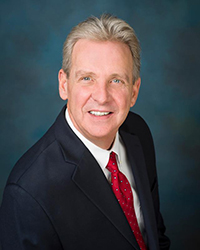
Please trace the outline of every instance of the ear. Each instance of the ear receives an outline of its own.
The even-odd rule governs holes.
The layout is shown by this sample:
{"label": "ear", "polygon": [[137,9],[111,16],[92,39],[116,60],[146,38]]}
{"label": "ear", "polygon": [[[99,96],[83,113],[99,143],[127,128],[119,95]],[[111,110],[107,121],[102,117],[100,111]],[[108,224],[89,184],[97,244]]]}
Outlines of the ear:
{"label": "ear", "polygon": [[138,96],[141,83],[141,78],[139,77],[135,82],[132,87],[133,87],[132,92],[131,104],[130,107],[133,107],[135,104]]}
{"label": "ear", "polygon": [[58,74],[59,88],[59,92],[61,99],[65,100],[68,99],[67,83],[67,80],[68,82],[67,76],[63,69],[61,69]]}

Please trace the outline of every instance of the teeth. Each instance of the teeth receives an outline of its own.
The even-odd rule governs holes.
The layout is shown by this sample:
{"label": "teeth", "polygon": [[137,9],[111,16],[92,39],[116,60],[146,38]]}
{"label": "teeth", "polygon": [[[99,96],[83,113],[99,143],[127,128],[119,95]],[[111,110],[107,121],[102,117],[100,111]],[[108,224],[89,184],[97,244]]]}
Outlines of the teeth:
{"label": "teeth", "polygon": [[109,114],[111,112],[106,112],[94,111],[90,111],[90,113],[96,116],[104,116]]}

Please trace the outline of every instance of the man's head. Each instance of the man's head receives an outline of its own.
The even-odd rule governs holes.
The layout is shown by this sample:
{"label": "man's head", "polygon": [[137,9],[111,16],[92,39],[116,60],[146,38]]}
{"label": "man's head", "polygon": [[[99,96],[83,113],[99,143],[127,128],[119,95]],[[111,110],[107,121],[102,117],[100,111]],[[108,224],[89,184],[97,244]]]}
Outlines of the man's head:
{"label": "man's head", "polygon": [[[88,20],[96,20],[88,23],[93,26],[92,31],[86,29],[84,34],[75,32],[79,28],[74,28],[67,39],[64,46],[64,53],[63,68],[59,72],[59,89],[60,95],[63,100],[68,100],[67,106],[70,118],[77,130],[89,140],[101,148],[108,149],[111,145],[119,128],[126,118],[130,108],[136,103],[140,85],[139,68],[139,64],[136,70],[136,65],[140,62],[135,63],[134,54],[127,43],[115,38],[111,34],[116,34],[117,30],[119,37],[125,37],[126,30],[134,36],[135,45],[137,52],[137,60],[139,57],[139,46],[138,41],[132,29],[125,22],[113,17],[104,16],[100,22],[96,17]],[[102,37],[97,39],[99,29],[104,30],[104,39]],[[106,34],[109,35],[105,31],[108,27],[111,33],[109,39],[105,39]],[[70,52],[67,68],[66,50]],[[126,24],[120,32],[119,27],[121,23]],[[115,24],[110,26],[111,18]],[[94,32],[97,38],[91,36]],[[78,27],[85,24],[83,21]],[[69,43],[70,39],[76,42]],[[129,33],[129,42],[131,40]],[[71,49],[68,48],[71,43]],[[95,31],[95,26],[98,29]],[[86,36],[87,32],[90,35]]]}
{"label": "man's head", "polygon": [[132,27],[124,21],[114,16],[109,15],[105,14],[99,18],[95,17],[91,17],[82,22],[72,29],[67,38],[64,44],[63,49],[63,61],[62,68],[67,75],[69,76],[71,65],[71,57],[74,45],[80,39],[85,39],[97,41],[116,41],[124,43],[128,45],[132,54],[133,60],[133,76],[134,81],[138,79],[140,75],[140,47],[139,42]]}

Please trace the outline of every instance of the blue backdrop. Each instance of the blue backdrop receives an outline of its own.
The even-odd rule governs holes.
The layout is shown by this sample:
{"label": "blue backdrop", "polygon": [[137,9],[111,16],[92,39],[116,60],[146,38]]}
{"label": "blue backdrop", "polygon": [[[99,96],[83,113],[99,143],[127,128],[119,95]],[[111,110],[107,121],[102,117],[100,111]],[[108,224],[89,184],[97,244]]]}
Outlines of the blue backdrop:
{"label": "blue backdrop", "polygon": [[200,160],[200,117],[199,113],[200,101],[199,77],[200,65],[200,34],[199,1],[185,0],[152,1],[116,0],[80,0],[74,1],[54,0],[0,0],[0,47],[1,51],[0,66],[0,162],[0,203],[7,178],[14,164],[25,151],[39,139],[53,122],[64,103],[59,99],[57,73],[61,66],[63,42],[72,27],[91,15],[99,15],[105,12],[114,14],[128,22],[135,30],[141,43],[142,51],[142,85],[138,101],[133,110],[141,115],[148,123],[153,134],[157,156],[157,165],[160,185],[161,207],[167,228],[167,233],[172,241],[172,250],[200,249],[200,224],[199,217],[200,205],[199,188]]}

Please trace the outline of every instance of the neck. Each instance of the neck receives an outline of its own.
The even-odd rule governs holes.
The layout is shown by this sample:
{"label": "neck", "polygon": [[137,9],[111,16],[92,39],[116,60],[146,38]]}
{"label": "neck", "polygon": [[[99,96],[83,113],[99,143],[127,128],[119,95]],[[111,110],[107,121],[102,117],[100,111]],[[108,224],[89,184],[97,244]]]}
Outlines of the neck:
{"label": "neck", "polygon": [[88,138],[87,139],[94,144],[99,147],[105,150],[110,150],[112,147],[115,140],[115,136],[113,139],[113,137],[109,139],[107,136],[105,139],[103,138],[92,139]]}

